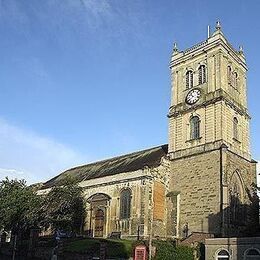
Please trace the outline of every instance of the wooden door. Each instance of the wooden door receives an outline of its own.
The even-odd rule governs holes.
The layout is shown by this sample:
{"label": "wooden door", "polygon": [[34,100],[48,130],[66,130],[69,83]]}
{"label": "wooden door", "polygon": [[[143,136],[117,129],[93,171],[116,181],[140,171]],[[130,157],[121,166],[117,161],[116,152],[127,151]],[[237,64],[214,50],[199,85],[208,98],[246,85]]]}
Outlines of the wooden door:
{"label": "wooden door", "polygon": [[102,209],[98,209],[96,212],[95,219],[95,237],[103,237],[104,225],[104,211]]}

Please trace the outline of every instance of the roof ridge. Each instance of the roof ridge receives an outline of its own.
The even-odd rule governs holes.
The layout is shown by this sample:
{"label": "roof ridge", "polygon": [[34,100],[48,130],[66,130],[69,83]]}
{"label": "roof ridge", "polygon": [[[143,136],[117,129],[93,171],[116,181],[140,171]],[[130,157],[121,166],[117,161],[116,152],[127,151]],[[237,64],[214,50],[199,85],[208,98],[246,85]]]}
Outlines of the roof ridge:
{"label": "roof ridge", "polygon": [[113,157],[112,157],[105,159],[99,160],[92,162],[77,166],[70,168],[62,172],[61,174],[66,173],[68,171],[76,169],[79,169],[88,165],[94,165],[100,163],[108,162],[109,161],[114,160],[125,157],[126,156],[134,156],[134,155],[139,153],[144,152],[151,150],[153,150],[157,148],[162,148],[168,145],[169,144],[164,144],[157,146],[140,150],[133,152],[128,153]]}

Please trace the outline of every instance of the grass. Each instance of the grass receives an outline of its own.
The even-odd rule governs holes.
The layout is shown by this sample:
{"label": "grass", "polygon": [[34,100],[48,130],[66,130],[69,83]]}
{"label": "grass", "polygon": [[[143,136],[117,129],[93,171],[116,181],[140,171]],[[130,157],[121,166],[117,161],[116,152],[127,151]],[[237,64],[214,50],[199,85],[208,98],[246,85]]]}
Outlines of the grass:
{"label": "grass", "polygon": [[90,239],[85,239],[74,241],[71,242],[66,245],[65,250],[65,251],[69,252],[82,253],[94,253],[99,252],[100,245],[101,241],[107,244],[107,257],[111,257],[126,258],[132,256],[132,245],[134,241],[126,240],[120,240],[104,239],[100,239],[88,238]]}
{"label": "grass", "polygon": [[[126,259],[133,256],[133,245],[137,245],[137,241],[129,240],[123,240],[101,239],[89,238],[70,242],[65,246],[65,251],[73,253],[82,253],[91,255],[95,256],[99,256],[100,243],[106,243],[107,247],[107,257],[110,258],[116,258],[114,259],[122,258]],[[193,258],[193,250],[189,247],[183,246],[179,246],[175,247],[171,242],[167,241],[163,241],[157,240],[159,241],[153,241],[153,243],[156,247],[156,256],[152,259],[159,260],[192,260]]]}

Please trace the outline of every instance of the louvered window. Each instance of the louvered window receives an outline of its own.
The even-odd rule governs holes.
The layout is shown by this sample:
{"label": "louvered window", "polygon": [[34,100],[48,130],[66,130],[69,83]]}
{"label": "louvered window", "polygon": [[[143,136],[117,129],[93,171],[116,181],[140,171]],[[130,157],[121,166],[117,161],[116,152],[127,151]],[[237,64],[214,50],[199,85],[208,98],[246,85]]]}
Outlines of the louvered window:
{"label": "louvered window", "polygon": [[188,89],[193,87],[193,73],[190,69],[188,72],[187,70],[186,77],[186,88],[188,88]]}
{"label": "louvered window", "polygon": [[199,68],[199,84],[202,84],[206,82],[206,67],[205,65],[201,65]]}

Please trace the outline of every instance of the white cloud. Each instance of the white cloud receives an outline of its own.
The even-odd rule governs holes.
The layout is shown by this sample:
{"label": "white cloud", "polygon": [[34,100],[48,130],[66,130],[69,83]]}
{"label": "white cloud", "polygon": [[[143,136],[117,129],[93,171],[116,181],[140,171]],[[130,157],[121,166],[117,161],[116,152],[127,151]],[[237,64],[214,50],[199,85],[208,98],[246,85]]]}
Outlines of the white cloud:
{"label": "white cloud", "polygon": [[0,180],[7,176],[10,178],[22,178],[26,179],[28,183],[32,183],[46,180],[56,175],[66,168],[81,164],[85,161],[82,155],[67,146],[49,138],[43,137],[35,133],[10,124],[4,120],[0,119]]}

